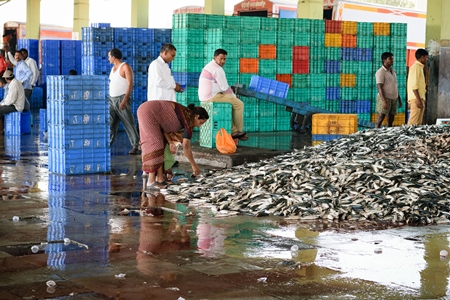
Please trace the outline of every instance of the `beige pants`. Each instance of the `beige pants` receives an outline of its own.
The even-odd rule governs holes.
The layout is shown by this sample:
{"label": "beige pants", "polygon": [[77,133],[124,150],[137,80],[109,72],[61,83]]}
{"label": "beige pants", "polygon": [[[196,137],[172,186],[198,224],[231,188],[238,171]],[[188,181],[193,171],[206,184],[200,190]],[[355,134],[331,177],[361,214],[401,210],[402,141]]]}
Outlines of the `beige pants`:
{"label": "beige pants", "polygon": [[214,97],[209,100],[209,102],[219,102],[230,103],[232,106],[232,134],[236,132],[242,132],[243,128],[243,112],[244,106],[243,102],[239,99],[233,94],[218,93]]}
{"label": "beige pants", "polygon": [[422,125],[425,107],[425,104],[422,100],[423,106],[422,108],[418,108],[416,104],[416,100],[414,99],[408,101],[410,105],[410,113],[407,125],[411,126],[412,125]]}

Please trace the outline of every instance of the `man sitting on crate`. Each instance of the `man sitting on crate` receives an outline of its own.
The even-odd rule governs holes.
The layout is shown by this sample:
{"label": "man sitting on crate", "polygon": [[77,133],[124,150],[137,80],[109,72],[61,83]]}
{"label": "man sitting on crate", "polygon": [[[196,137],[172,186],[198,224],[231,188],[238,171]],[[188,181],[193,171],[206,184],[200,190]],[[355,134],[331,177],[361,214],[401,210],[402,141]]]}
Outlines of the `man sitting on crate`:
{"label": "man sitting on crate", "polygon": [[203,102],[223,102],[232,104],[232,134],[233,139],[248,140],[248,136],[243,131],[243,111],[244,105],[242,101],[236,97],[231,88],[228,84],[225,73],[222,67],[225,65],[227,53],[224,49],[217,49],[214,53],[214,57],[212,61],[205,66],[202,71],[199,80],[199,86],[198,90],[199,100]]}
{"label": "man sitting on crate", "polygon": [[14,112],[21,112],[24,110],[25,102],[25,94],[24,89],[22,85],[14,76],[13,72],[6,70],[3,76],[8,84],[8,91],[3,100],[0,104],[0,116],[3,117],[3,115]]}

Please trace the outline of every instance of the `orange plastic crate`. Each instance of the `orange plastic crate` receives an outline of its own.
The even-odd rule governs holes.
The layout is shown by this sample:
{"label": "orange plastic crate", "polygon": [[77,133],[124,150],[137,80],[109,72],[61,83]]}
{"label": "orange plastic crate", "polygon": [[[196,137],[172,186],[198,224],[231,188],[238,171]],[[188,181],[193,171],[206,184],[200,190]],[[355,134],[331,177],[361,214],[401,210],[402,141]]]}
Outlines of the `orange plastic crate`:
{"label": "orange plastic crate", "polygon": [[355,35],[346,34],[342,35],[342,47],[349,48],[356,48],[357,44],[357,39],[356,35]]}
{"label": "orange plastic crate", "polygon": [[292,74],[276,74],[276,80],[282,82],[289,84],[289,87],[292,87]]}
{"label": "orange plastic crate", "polygon": [[259,58],[266,59],[276,59],[276,45],[272,45],[262,44],[260,45],[259,46]]}
{"label": "orange plastic crate", "polygon": [[240,61],[240,73],[258,73],[258,63],[260,61],[256,58],[241,58]]}
{"label": "orange plastic crate", "polygon": [[340,86],[343,87],[356,87],[356,75],[354,74],[340,74]]}

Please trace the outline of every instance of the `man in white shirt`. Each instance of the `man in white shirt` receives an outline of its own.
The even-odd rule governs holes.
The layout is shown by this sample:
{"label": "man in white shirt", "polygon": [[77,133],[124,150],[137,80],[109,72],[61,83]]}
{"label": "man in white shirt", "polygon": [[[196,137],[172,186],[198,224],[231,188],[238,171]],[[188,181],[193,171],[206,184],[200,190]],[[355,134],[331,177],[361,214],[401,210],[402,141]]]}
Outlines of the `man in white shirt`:
{"label": "man in white shirt", "polygon": [[25,100],[25,96],[24,89],[22,85],[15,77],[13,73],[8,69],[3,75],[3,76],[8,84],[8,92],[3,100],[0,104],[0,115],[2,115],[14,112],[21,112],[24,110]]}
{"label": "man in white shirt", "polygon": [[161,48],[159,57],[152,62],[149,67],[148,72],[148,92],[147,99],[148,101],[155,100],[167,100],[171,101],[176,102],[176,96],[175,92],[183,93],[183,88],[179,84],[175,82],[168,64],[173,61],[176,55],[176,48],[171,44],[164,44]]}
{"label": "man in white shirt", "polygon": [[31,83],[33,90],[38,80],[39,74],[39,72],[36,61],[32,58],[28,56],[28,50],[24,48],[23,48],[19,50],[21,52],[22,56],[23,59],[30,69],[32,71],[33,75],[30,81],[30,85]]}

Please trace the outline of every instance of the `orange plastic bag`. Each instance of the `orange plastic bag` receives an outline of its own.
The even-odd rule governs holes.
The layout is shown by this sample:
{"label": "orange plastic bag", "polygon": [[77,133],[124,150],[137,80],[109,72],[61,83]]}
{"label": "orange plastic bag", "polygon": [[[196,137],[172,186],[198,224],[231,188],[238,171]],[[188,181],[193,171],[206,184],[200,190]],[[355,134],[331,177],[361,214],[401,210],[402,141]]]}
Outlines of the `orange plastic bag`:
{"label": "orange plastic bag", "polygon": [[231,135],[223,128],[222,128],[217,132],[216,137],[216,147],[220,153],[225,154],[231,154],[236,152],[236,145]]}

